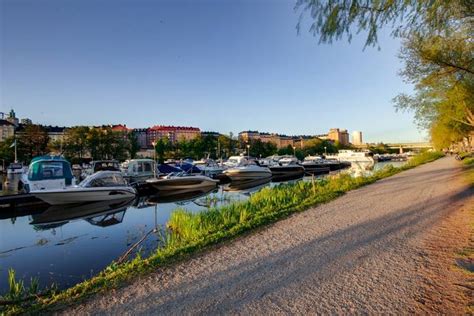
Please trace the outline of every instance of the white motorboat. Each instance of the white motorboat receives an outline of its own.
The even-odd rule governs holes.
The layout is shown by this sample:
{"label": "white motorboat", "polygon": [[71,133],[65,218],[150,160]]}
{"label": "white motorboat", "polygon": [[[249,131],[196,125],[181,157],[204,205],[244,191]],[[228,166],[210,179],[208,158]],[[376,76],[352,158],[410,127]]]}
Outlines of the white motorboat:
{"label": "white motorboat", "polygon": [[22,174],[24,171],[24,167],[22,163],[14,162],[16,163],[11,163],[7,168],[7,174],[9,175],[18,174]]}
{"label": "white motorboat", "polygon": [[165,177],[161,178],[155,178],[146,180],[146,183],[152,186],[152,187],[160,192],[167,191],[172,191],[177,190],[181,191],[186,190],[192,191],[208,189],[217,187],[218,181],[206,176],[200,175],[189,175],[184,172],[179,173],[174,173],[170,174]]}
{"label": "white motorboat", "polygon": [[362,168],[368,170],[373,168],[375,164],[375,159],[374,161],[373,154],[369,151],[364,151],[344,150],[339,150],[338,155],[337,153],[336,159],[340,162],[348,162],[352,164],[356,164],[358,168]]}
{"label": "white motorboat", "polygon": [[203,175],[211,177],[215,177],[216,175],[220,174],[225,170],[223,166],[221,166],[213,160],[211,159],[203,159],[201,160],[193,162],[195,166],[199,168],[202,172]]}
{"label": "white motorboat", "polygon": [[120,172],[112,171],[100,171],[84,179],[78,186],[73,186],[60,189],[49,189],[30,191],[31,194],[47,203],[51,205],[56,205],[80,203],[117,200],[122,199],[130,199],[136,197],[136,190],[127,184]]}
{"label": "white motorboat", "polygon": [[159,172],[157,169],[157,166],[154,160],[150,159],[131,159],[133,160],[128,160],[123,163],[120,168],[125,179],[127,179],[130,183],[143,181],[151,178],[156,177]]}
{"label": "white motorboat", "polygon": [[23,173],[22,177],[19,184],[20,189],[27,193],[31,191],[62,189],[76,184],[71,167],[70,163],[60,156],[39,156],[32,159],[28,169],[28,173]]}
{"label": "white motorboat", "polygon": [[227,161],[223,164],[227,167],[231,167],[229,168],[236,167],[242,165],[244,165],[248,163],[248,159],[243,156],[232,156],[227,159]]}
{"label": "white motorboat", "polygon": [[238,166],[225,170],[223,173],[233,181],[239,181],[250,180],[263,179],[272,177],[272,173],[270,169],[266,167],[262,167],[257,165],[251,164],[247,164],[249,165]]}

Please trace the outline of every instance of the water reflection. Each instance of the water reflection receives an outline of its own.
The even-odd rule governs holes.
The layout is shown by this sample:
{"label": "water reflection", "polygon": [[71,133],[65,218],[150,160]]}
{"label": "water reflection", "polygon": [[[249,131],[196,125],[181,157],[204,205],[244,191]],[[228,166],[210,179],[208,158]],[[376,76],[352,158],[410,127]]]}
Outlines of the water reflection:
{"label": "water reflection", "polygon": [[250,193],[258,191],[264,187],[269,185],[272,179],[270,178],[264,178],[264,179],[236,181],[233,181],[223,186],[223,190],[225,191],[234,192],[241,192],[245,194],[250,194]]}
{"label": "water reflection", "polygon": [[[30,224],[35,226],[35,229],[48,229],[61,226],[72,220],[83,219],[93,225],[105,227],[120,223],[123,221],[123,215],[127,209],[134,201],[134,199],[126,199],[128,200],[116,201],[106,201],[64,206],[51,206],[45,211],[37,215],[33,215]],[[119,216],[114,216],[117,214],[123,214]],[[116,219],[120,217],[120,221]]]}
{"label": "water reflection", "polygon": [[212,192],[217,192],[217,189],[213,188],[209,188],[206,190],[184,190],[164,191],[156,195],[148,196],[144,198],[146,205],[153,205],[161,203],[176,203],[185,204],[194,200],[200,197],[205,196]]}

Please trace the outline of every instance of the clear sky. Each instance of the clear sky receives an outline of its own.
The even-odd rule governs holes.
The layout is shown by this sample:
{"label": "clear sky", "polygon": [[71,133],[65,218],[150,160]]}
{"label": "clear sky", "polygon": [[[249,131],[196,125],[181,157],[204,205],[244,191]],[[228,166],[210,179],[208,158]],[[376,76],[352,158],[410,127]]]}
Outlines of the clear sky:
{"label": "clear sky", "polygon": [[294,11],[294,1],[278,0],[204,1],[112,0],[0,0],[1,46],[0,111],[16,110],[17,116],[30,118],[37,123],[59,125],[90,125],[124,123],[131,127],[146,127],[158,124],[196,126],[204,130],[235,133],[247,129],[288,134],[321,134],[333,127],[361,130],[366,141],[415,141],[424,139],[412,122],[412,115],[395,112],[391,99],[400,92],[411,92],[411,87],[404,84],[397,73],[402,66],[397,56],[401,42],[388,36],[388,30],[380,35],[381,51],[374,48],[363,49],[364,35],[358,36],[350,44],[345,40],[328,45],[318,45],[318,39],[309,34],[304,26],[299,36],[295,29],[300,14]]}

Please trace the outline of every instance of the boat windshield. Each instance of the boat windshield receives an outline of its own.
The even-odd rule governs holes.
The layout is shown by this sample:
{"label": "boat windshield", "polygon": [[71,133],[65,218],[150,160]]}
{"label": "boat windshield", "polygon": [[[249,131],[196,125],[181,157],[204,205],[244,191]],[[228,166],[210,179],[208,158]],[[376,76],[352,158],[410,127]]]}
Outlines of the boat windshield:
{"label": "boat windshield", "polygon": [[94,172],[96,172],[104,170],[115,171],[119,171],[120,169],[118,162],[114,161],[99,161],[94,163]]}
{"label": "boat windshield", "polygon": [[127,186],[127,183],[120,173],[116,172],[100,172],[88,177],[79,184],[80,187],[110,187],[123,186]]}

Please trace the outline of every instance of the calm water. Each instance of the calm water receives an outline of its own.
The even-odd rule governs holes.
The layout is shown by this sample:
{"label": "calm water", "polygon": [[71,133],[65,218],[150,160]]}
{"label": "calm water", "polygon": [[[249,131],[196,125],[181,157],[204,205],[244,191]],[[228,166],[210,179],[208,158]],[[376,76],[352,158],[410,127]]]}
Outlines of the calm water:
{"label": "calm water", "polygon": [[[251,183],[244,186],[225,185],[212,192],[188,193],[177,196],[143,197],[134,201],[123,201],[119,203],[99,203],[70,207],[38,207],[25,210],[22,214],[6,213],[0,209],[0,294],[8,290],[7,277],[9,268],[13,268],[19,277],[27,281],[32,277],[37,277],[43,287],[54,282],[61,288],[69,287],[96,274],[113,261],[117,259],[145,234],[156,227],[163,229],[172,211],[179,207],[194,212],[200,212],[210,207],[247,199],[253,193],[265,186],[278,184],[268,183]],[[158,247],[161,240],[159,234],[150,234],[138,250],[145,256]],[[15,179],[9,179],[9,190],[15,189]],[[377,164],[376,169],[383,167],[386,163]],[[398,166],[403,163],[391,163]],[[6,179],[1,179],[3,184]]]}

